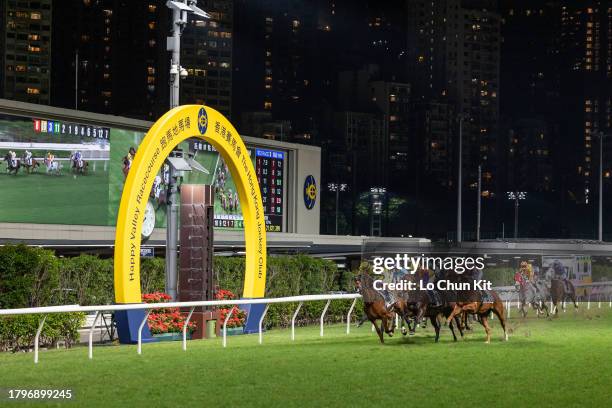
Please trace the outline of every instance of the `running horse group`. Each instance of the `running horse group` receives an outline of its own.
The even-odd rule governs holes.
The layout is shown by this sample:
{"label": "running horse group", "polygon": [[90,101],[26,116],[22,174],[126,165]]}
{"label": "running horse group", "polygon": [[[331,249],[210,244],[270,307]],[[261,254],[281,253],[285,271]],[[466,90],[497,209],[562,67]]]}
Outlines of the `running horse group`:
{"label": "running horse group", "polygon": [[[547,318],[551,313],[558,314],[558,305],[562,304],[564,309],[566,300],[571,300],[577,310],[576,292],[575,287],[569,279],[565,278],[555,278],[552,276],[563,276],[562,272],[558,272],[563,266],[556,260],[550,267],[551,273],[549,279],[537,279],[534,273],[532,265],[525,261],[522,261],[514,277],[519,296],[520,310],[523,317],[527,316],[526,306],[529,305],[535,310],[538,317],[545,313]],[[547,306],[549,300],[552,304],[552,311]],[[547,285],[548,280],[551,285]]]}
{"label": "running horse group", "polygon": [[[394,299],[385,299],[383,295],[374,288],[373,279],[368,273],[363,271],[355,278],[355,284],[363,298],[365,315],[363,320],[369,320],[375,328],[381,343],[384,343],[384,332],[393,337],[395,326],[395,314],[397,313],[408,326],[412,334],[417,326],[425,318],[429,318],[435,330],[435,342],[439,341],[441,324],[438,318],[441,314],[445,319],[445,323],[449,325],[454,341],[458,341],[455,331],[455,324],[462,338],[468,321],[468,315],[476,316],[486,331],[486,343],[490,343],[491,337],[491,329],[489,325],[489,319],[492,313],[499,318],[504,334],[504,339],[508,341],[507,324],[503,302],[495,291],[466,290],[462,291],[431,291],[419,289],[404,291],[395,291]],[[457,282],[471,282],[472,278],[469,274],[461,275],[452,271],[436,278]],[[421,270],[412,275],[407,275],[404,279],[419,282],[428,271]],[[381,320],[381,327],[376,323]],[[403,334],[407,334],[404,328]]]}

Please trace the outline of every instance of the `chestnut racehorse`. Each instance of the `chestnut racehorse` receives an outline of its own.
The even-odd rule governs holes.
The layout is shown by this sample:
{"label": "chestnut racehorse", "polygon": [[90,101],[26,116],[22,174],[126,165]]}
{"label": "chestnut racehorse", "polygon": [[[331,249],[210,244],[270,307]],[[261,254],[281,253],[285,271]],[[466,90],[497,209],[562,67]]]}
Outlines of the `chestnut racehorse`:
{"label": "chestnut racehorse", "polygon": [[486,343],[490,343],[491,331],[488,322],[489,313],[494,313],[499,319],[504,331],[504,337],[507,342],[508,336],[506,328],[506,323],[505,310],[503,302],[495,291],[488,291],[493,298],[493,302],[484,302],[481,291],[473,290],[459,291],[459,296],[451,314],[447,317],[447,324],[450,324],[453,318],[463,313],[473,314],[479,316],[479,321],[485,329],[487,337]]}
{"label": "chestnut racehorse", "polygon": [[[368,319],[374,326],[379,337],[380,342],[384,344],[383,330],[392,338],[395,329],[394,314],[392,311],[387,309],[383,296],[373,288],[373,278],[366,273],[362,273],[355,278],[355,284],[363,299],[365,313]],[[381,320],[381,327],[379,328],[376,322],[377,320]]]}

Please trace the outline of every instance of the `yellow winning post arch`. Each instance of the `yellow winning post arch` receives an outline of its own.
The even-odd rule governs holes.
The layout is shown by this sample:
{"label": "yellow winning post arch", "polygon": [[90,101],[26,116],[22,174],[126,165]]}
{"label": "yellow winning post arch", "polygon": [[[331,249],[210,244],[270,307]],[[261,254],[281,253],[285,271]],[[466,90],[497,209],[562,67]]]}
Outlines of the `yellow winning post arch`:
{"label": "yellow winning post arch", "polygon": [[199,105],[186,105],[174,108],[161,117],[150,129],[139,146],[125,183],[119,208],[116,231],[114,262],[114,274],[115,302],[120,303],[141,303],[140,264],[141,230],[147,201],[156,175],[173,148],[186,139],[193,137],[201,138],[215,147],[227,165],[235,183],[243,213],[246,259],[246,265],[243,294],[244,298],[264,297],[266,273],[266,237],[265,222],[261,194],[254,167],[244,144],[237,131],[223,115],[211,108]]}

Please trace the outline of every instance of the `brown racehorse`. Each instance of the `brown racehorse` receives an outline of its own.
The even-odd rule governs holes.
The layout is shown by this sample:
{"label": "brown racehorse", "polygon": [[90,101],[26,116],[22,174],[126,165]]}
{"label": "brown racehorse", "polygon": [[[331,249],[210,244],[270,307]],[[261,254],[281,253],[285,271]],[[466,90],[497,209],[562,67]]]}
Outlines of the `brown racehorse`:
{"label": "brown racehorse", "polygon": [[26,168],[27,173],[29,174],[36,170],[39,166],[40,168],[40,164],[36,159],[32,158],[31,161],[31,165],[28,165],[26,161],[24,160],[22,160],[22,164],[21,165]]}
{"label": "brown racehorse", "polygon": [[558,309],[557,304],[562,302],[562,307],[565,308],[564,302],[569,298],[573,303],[577,310],[578,306],[576,300],[576,295],[575,288],[571,281],[567,280],[556,279],[552,279],[550,293],[553,304],[554,312],[556,316],[558,313]]}
{"label": "brown racehorse", "polygon": [[473,290],[461,291],[452,312],[447,319],[447,324],[451,323],[453,318],[464,312],[479,316],[479,321],[485,329],[487,337],[486,343],[490,343],[491,331],[488,322],[488,318],[491,312],[495,314],[499,319],[504,331],[504,337],[507,342],[508,336],[506,328],[506,323],[505,310],[503,302],[495,291],[489,291],[493,298],[494,302],[483,302],[480,291]]}
{"label": "brown racehorse", "polygon": [[[413,333],[417,322],[421,322],[424,316],[429,318],[435,330],[435,342],[439,342],[440,330],[440,324],[437,316],[441,314],[448,318],[454,309],[454,303],[448,300],[452,297],[447,297],[445,293],[439,292],[439,304],[433,304],[428,294],[425,290],[413,290],[408,297],[404,297],[394,304],[395,309],[406,322]],[[463,338],[463,332],[460,325],[459,316],[453,317]],[[451,322],[450,327],[454,342],[457,341],[453,323]],[[410,318],[415,318],[414,326],[410,328]]]}
{"label": "brown racehorse", "polygon": [[[359,292],[362,296],[364,304],[364,310],[368,320],[372,323],[375,328],[380,340],[380,342],[384,344],[383,330],[392,338],[395,329],[394,318],[394,313],[386,308],[383,296],[373,288],[373,278],[366,273],[362,273],[355,278],[355,284]],[[376,322],[377,320],[381,320],[381,327],[379,328]]]}

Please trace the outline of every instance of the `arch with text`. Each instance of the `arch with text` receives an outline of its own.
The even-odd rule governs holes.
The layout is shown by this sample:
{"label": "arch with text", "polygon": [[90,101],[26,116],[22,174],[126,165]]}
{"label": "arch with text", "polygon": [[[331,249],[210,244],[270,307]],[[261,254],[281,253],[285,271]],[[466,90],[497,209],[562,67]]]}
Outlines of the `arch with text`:
{"label": "arch with text", "polygon": [[209,143],[216,149],[227,165],[236,186],[244,221],[245,255],[245,269],[243,293],[244,298],[264,297],[266,274],[266,233],[264,212],[261,194],[255,170],[246,146],[233,126],[221,113],[209,107],[200,105],[185,105],[172,109],[155,122],[141,142],[125,182],[119,207],[116,230],[114,262],[114,279],[115,301],[119,303],[141,303],[140,262],[141,230],[147,201],[156,175],[172,150],[180,143],[191,137],[199,138]]}

